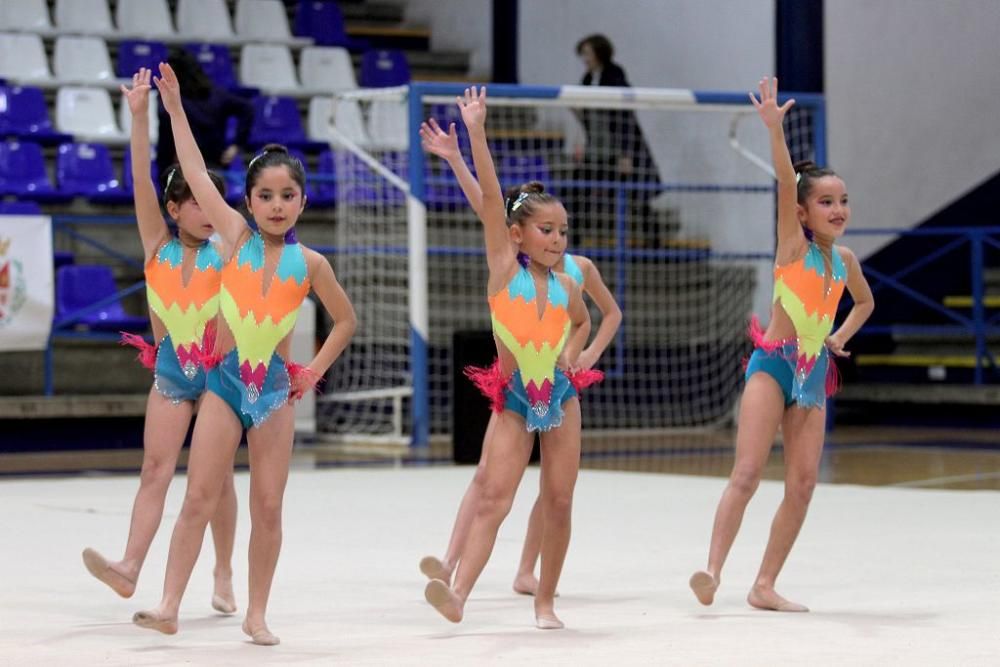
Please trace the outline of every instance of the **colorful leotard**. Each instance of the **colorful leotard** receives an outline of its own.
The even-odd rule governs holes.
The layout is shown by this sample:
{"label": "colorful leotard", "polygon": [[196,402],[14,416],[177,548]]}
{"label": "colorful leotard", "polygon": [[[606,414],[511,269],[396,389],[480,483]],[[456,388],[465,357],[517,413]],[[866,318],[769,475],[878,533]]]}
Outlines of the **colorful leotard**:
{"label": "colorful leotard", "polygon": [[563,272],[568,276],[582,288],[585,280],[582,270],[573,255],[566,253],[563,259]]}
{"label": "colorful leotard", "polygon": [[[551,395],[544,406],[557,408],[550,418],[539,420],[529,408],[532,405],[519,368],[511,374],[504,374],[500,360],[496,358],[492,366],[485,368],[470,366],[464,372],[490,402],[493,411],[499,413],[506,409],[517,413],[524,419],[529,430],[548,430],[561,424],[562,414],[561,405],[573,397],[578,397],[584,389],[603,380],[603,372],[591,369],[568,373],[554,367]],[[584,276],[575,258],[567,252],[563,261],[563,272],[582,288],[584,281]],[[506,291],[509,299],[512,283],[490,300],[492,311],[493,301]],[[532,298],[530,311],[538,321],[537,307]],[[531,293],[534,294],[534,283],[529,274],[527,279],[531,281]],[[494,331],[496,331],[496,316],[494,312]],[[565,301],[568,308],[568,294]],[[558,359],[558,352],[552,357]],[[550,274],[550,284],[554,277]],[[559,283],[559,289],[564,291]]]}
{"label": "colorful leotard", "polygon": [[207,240],[198,248],[194,267],[186,285],[182,273],[184,246],[175,236],[162,246],[146,265],[145,270],[147,300],[151,311],[162,322],[167,333],[157,346],[148,346],[140,337],[126,334],[122,340],[141,349],[143,362],[153,369],[155,376],[154,385],[161,394],[177,402],[197,399],[205,388],[204,358],[211,353],[214,345],[214,325],[218,310],[222,260],[214,246]]}
{"label": "colorful leotard", "polygon": [[276,351],[279,343],[287,337],[294,327],[300,306],[310,290],[306,260],[301,246],[295,242],[286,242],[266,292],[264,286],[265,244],[259,232],[254,231],[222,271],[219,308],[223,320],[232,334],[235,345],[209,374],[208,388],[228,402],[245,427],[258,426],[287,401],[290,387],[289,367]]}
{"label": "colorful leotard", "polygon": [[[828,278],[823,253],[815,243],[810,241],[805,254],[801,259],[783,266],[774,266],[774,304],[780,304],[788,315],[795,329],[795,337],[778,341],[765,341],[760,325],[755,320],[751,324],[751,336],[757,348],[748,363],[747,377],[759,370],[770,373],[779,382],[785,394],[786,404],[796,403],[804,407],[822,407],[835,386],[835,365],[831,363],[825,343],[833,328],[835,315],[846,285],[847,269],[836,246],[831,249],[831,273]],[[775,365],[777,359],[783,360],[788,368],[779,371]]]}

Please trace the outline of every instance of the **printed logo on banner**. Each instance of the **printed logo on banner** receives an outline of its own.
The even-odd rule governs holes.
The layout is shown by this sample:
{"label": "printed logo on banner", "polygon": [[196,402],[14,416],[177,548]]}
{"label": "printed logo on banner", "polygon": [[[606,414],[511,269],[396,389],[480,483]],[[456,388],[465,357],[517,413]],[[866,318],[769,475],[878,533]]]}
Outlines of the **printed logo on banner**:
{"label": "printed logo on banner", "polygon": [[18,311],[22,308],[25,302],[27,291],[22,263],[18,260],[11,258],[10,250],[12,245],[12,240],[8,238],[0,238],[0,329],[10,325],[14,320]]}

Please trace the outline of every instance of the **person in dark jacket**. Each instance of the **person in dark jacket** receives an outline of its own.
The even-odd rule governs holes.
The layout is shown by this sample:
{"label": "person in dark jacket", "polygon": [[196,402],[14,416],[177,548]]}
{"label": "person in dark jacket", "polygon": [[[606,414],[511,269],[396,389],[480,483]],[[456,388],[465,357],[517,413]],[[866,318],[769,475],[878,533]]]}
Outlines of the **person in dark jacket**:
{"label": "person in dark jacket", "polygon": [[[207,167],[215,170],[224,169],[244,151],[253,121],[254,112],[252,104],[248,100],[214,84],[202,68],[195,56],[178,48],[168,59],[185,93],[183,100],[184,109],[197,143],[203,154]],[[159,139],[157,145],[157,163],[161,174],[177,161],[176,152],[169,117],[160,104],[159,115]],[[230,118],[235,118],[235,136],[227,136],[227,126]]]}
{"label": "person in dark jacket", "polygon": [[[648,203],[657,193],[655,186],[660,182],[658,170],[634,113],[629,110],[583,109],[579,116],[587,136],[586,146],[576,154],[575,180],[607,183],[608,187],[581,186],[573,198],[575,214],[581,224],[583,238],[600,244],[610,235],[613,239],[616,221],[616,192],[611,182],[620,183],[625,189],[631,221],[627,221],[631,245],[654,247],[660,244]],[[584,38],[577,44],[576,51],[587,69],[581,81],[582,85],[630,87],[625,70],[613,61],[614,47],[605,35],[595,34]],[[633,229],[639,232],[638,239],[630,233]]]}

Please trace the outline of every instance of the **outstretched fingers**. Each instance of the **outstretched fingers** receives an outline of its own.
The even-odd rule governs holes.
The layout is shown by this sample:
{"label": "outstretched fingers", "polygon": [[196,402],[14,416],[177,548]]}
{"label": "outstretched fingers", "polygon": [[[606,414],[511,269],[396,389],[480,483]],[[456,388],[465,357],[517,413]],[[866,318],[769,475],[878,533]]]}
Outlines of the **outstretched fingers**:
{"label": "outstretched fingers", "polygon": [[437,121],[433,117],[428,120],[430,129],[432,130],[434,134],[444,134],[444,133]]}

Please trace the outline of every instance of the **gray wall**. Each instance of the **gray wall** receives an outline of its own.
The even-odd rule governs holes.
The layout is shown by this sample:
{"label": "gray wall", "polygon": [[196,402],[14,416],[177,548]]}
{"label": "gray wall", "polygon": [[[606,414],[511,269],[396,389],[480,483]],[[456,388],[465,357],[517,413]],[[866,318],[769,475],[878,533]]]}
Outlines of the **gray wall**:
{"label": "gray wall", "polygon": [[406,0],[405,17],[407,21],[430,26],[432,31],[431,48],[438,51],[466,51],[470,53],[470,72],[473,79],[487,80],[492,70],[492,0]]}
{"label": "gray wall", "polygon": [[[707,90],[746,91],[774,67],[774,1],[770,0],[633,0],[621,3],[604,0],[520,0],[519,79],[526,84],[577,84],[585,71],[574,50],[578,39],[595,32],[605,33],[616,47],[615,59],[626,69],[632,86]],[[727,144],[731,114],[696,114],[655,111],[639,112],[639,122],[659,166],[662,179],[668,182],[735,183],[768,184],[768,177],[739,157]],[[680,210],[684,236],[710,239],[717,250],[770,252],[773,247],[773,202],[769,195],[667,194],[664,202]],[[741,125],[740,139],[766,156],[766,134],[754,117]],[[755,311],[764,314],[768,308],[771,280],[769,261],[760,264]]]}
{"label": "gray wall", "polygon": [[[1000,2],[995,0],[828,0],[825,4],[825,83],[829,113],[829,162],[844,176],[852,202],[852,227],[910,227],[928,217],[1000,169]],[[853,236],[848,245],[865,254],[891,239]]]}

